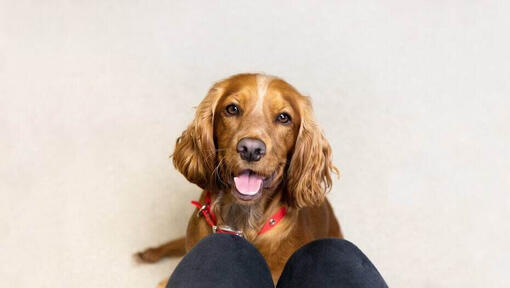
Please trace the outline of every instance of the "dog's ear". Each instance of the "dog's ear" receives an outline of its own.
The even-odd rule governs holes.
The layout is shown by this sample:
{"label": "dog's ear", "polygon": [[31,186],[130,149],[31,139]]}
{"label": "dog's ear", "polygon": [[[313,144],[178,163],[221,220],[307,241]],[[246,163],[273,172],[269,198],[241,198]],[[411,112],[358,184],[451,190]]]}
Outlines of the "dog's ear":
{"label": "dog's ear", "polygon": [[295,207],[315,206],[321,204],[324,200],[326,193],[330,190],[332,185],[331,172],[339,174],[338,169],[331,163],[331,148],[327,140],[313,118],[312,107],[308,97],[303,97],[300,105],[301,117],[300,128],[291,160],[287,172],[287,191],[290,204]]}
{"label": "dog's ear", "polygon": [[215,179],[213,175],[216,161],[216,150],[214,140],[214,112],[218,101],[222,93],[223,89],[216,85],[210,89],[208,94],[199,105],[196,110],[195,117],[193,121],[177,140],[174,152],[172,156],[174,165],[186,178],[189,181],[196,184],[204,189],[210,189],[214,183]]}

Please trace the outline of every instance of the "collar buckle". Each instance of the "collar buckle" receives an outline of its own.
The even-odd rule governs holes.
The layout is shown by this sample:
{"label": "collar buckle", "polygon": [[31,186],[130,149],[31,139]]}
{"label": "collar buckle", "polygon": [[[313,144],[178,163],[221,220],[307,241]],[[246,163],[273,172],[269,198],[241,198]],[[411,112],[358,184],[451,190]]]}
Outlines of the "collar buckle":
{"label": "collar buckle", "polygon": [[235,235],[244,238],[243,233],[242,231],[233,229],[232,227],[224,225],[221,226],[213,225],[212,228],[213,233],[223,233]]}

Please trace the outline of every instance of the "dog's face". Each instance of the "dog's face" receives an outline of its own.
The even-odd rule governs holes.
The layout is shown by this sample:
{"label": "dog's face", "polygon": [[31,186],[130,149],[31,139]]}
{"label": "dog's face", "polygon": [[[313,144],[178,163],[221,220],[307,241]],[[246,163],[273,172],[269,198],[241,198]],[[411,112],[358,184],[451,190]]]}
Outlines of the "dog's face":
{"label": "dog's face", "polygon": [[299,109],[295,92],[283,82],[264,75],[259,75],[248,77],[242,77],[231,82],[229,91],[220,100],[215,110],[214,128],[216,141],[217,157],[221,171],[220,177],[236,198],[241,202],[258,200],[262,195],[264,191],[266,196],[280,184],[297,139],[300,121]]}
{"label": "dog's face", "polygon": [[276,191],[285,192],[284,198],[292,205],[299,207],[321,203],[326,192],[331,186],[330,170],[337,170],[331,163],[331,155],[330,146],[313,120],[309,99],[303,96],[283,80],[266,75],[254,74],[240,74],[217,83],[198,107],[194,121],[177,141],[174,157],[174,164],[187,179],[205,189],[228,191],[239,204],[252,205],[264,197],[270,197]]}

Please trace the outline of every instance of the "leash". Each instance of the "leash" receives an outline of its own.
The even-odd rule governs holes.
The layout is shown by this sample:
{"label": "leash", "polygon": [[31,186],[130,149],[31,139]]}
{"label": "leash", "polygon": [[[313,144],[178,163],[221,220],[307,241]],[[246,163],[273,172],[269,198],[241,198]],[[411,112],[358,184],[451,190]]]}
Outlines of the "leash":
{"label": "leash", "polygon": [[[213,233],[222,233],[235,235],[243,237],[242,231],[235,230],[229,226],[224,225],[220,226],[217,226],[217,220],[214,214],[211,210],[211,203],[210,192],[206,191],[205,199],[205,203],[201,203],[197,201],[191,201],[191,203],[198,208],[197,217],[203,217],[212,229]],[[271,216],[265,223],[261,230],[257,233],[260,235],[269,231],[281,221],[285,216],[287,212],[286,207],[281,207],[278,211]]]}

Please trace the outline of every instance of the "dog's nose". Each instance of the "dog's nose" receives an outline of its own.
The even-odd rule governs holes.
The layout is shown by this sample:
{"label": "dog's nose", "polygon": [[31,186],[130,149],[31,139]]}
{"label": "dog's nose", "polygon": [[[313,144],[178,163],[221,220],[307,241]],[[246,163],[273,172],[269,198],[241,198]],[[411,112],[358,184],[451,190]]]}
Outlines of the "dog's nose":
{"label": "dog's nose", "polygon": [[266,146],[264,142],[258,139],[250,138],[243,138],[238,142],[237,147],[237,151],[242,159],[249,162],[256,161],[260,160],[266,153]]}

